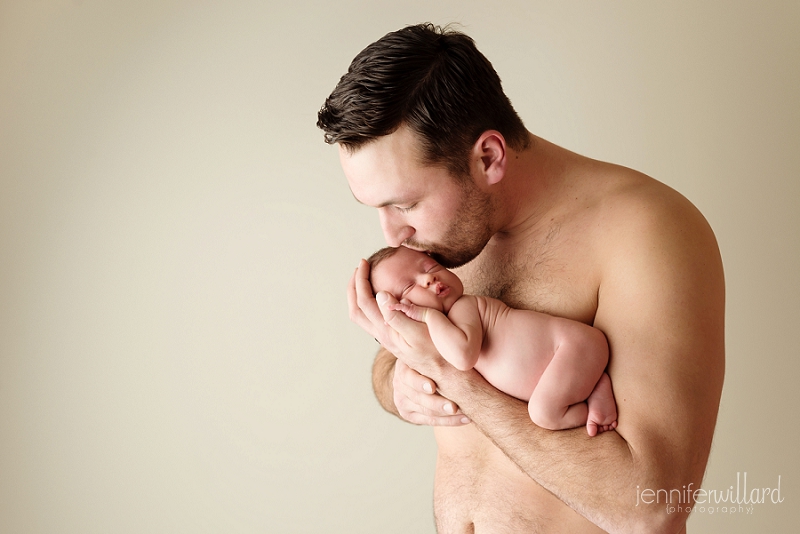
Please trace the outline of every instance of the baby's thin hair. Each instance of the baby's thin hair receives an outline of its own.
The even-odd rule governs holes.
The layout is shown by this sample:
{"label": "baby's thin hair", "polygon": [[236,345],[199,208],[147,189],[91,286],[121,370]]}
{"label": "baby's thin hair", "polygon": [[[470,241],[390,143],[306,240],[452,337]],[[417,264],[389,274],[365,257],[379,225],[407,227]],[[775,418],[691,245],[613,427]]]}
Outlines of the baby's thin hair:
{"label": "baby's thin hair", "polygon": [[366,260],[370,266],[370,273],[369,280],[372,285],[373,280],[372,276],[374,272],[375,267],[381,262],[386,259],[391,257],[396,254],[400,247],[392,247],[389,246],[382,248],[375,252]]}
{"label": "baby's thin hair", "polygon": [[372,269],[382,261],[394,255],[399,249],[399,247],[391,247],[387,246],[378,250],[374,253],[366,260]]}

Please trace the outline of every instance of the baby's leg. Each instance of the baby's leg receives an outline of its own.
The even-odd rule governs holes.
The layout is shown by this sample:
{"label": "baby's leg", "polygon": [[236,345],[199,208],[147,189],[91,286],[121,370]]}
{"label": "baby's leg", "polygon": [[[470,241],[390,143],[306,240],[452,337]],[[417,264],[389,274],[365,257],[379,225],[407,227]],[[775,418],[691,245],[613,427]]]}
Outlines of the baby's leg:
{"label": "baby's leg", "polygon": [[[529,403],[529,413],[534,423],[545,428],[556,430],[579,427],[585,425],[590,436],[596,435],[598,431],[598,411],[601,405],[594,401],[600,401],[606,393],[610,394],[610,380],[606,383],[608,387],[598,390],[598,397],[588,406],[586,401],[594,391],[597,384],[597,377],[601,375],[607,362],[607,358],[591,358],[583,350],[558,350],[540,378],[534,390]],[[610,430],[602,427],[612,424],[600,422],[600,431]],[[590,409],[594,407],[598,408],[590,419]]]}
{"label": "baby's leg", "polygon": [[616,428],[617,424],[617,416],[616,405],[612,390],[610,377],[604,372],[592,391],[587,400],[588,407],[587,432],[591,436]]}
{"label": "baby's leg", "polygon": [[555,356],[543,373],[533,392],[528,405],[529,413],[534,423],[546,429],[557,430],[580,427],[587,423],[588,407],[585,401],[591,392],[595,384],[594,380],[588,381],[584,378],[584,373],[578,372],[580,363],[572,358],[561,358]]}

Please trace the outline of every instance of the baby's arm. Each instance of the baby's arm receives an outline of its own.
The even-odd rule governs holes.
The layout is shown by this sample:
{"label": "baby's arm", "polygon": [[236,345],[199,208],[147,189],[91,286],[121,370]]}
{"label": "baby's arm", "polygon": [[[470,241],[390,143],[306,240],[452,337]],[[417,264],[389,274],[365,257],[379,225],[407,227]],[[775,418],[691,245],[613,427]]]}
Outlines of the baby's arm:
{"label": "baby's arm", "polygon": [[472,369],[477,361],[480,353],[483,340],[483,329],[477,303],[475,296],[465,295],[455,302],[447,316],[435,309],[419,306],[405,302],[396,303],[392,308],[401,311],[411,318],[427,324],[431,339],[443,358],[456,368],[462,371]]}

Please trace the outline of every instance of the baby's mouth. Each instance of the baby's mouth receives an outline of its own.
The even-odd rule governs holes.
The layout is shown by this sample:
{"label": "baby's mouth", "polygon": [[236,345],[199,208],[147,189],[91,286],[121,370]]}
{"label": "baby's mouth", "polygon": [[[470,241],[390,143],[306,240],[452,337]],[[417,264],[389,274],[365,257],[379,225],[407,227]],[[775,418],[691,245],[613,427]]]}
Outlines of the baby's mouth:
{"label": "baby's mouth", "polygon": [[441,283],[437,283],[436,288],[436,296],[443,297],[450,293],[450,288],[447,286]]}

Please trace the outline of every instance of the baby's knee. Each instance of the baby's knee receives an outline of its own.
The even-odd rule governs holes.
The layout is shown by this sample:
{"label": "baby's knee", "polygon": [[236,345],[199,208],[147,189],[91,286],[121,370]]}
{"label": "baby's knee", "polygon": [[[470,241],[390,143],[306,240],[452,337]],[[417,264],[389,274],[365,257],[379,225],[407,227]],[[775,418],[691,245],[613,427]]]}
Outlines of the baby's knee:
{"label": "baby's knee", "polygon": [[556,414],[544,404],[535,400],[531,400],[528,404],[528,409],[529,415],[533,423],[542,428],[549,430],[555,430],[559,429],[560,423],[560,418],[556,416]]}

